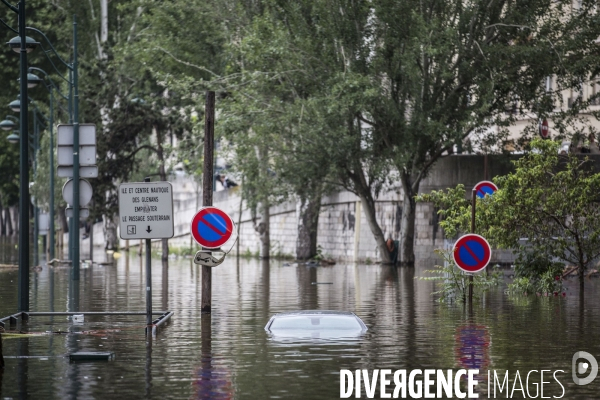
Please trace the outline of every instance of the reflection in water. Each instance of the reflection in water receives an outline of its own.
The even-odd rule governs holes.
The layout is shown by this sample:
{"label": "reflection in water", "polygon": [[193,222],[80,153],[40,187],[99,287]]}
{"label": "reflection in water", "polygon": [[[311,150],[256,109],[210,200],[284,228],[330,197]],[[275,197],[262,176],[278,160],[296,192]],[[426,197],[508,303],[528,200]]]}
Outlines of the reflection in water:
{"label": "reflection in water", "polygon": [[13,235],[11,236],[0,236],[0,264],[9,264],[18,265],[18,252],[16,251],[17,247],[18,239],[18,235]]}
{"label": "reflection in water", "polygon": [[146,341],[146,351],[145,374],[145,398],[151,398],[152,380],[152,337],[151,332],[148,331]]}
{"label": "reflection in water", "polygon": [[[477,302],[470,317],[463,307],[437,303],[430,293],[435,290],[433,282],[414,279],[425,274],[422,266],[393,268],[389,266],[338,264],[330,267],[290,266],[276,260],[231,259],[213,270],[213,312],[209,316],[200,313],[201,270],[188,259],[170,260],[168,267],[153,259],[154,307],[174,310],[175,314],[153,341],[145,336],[145,316],[86,316],[82,326],[63,316],[33,318],[20,328],[34,332],[61,331],[67,334],[30,336],[27,340],[14,338],[3,340],[6,370],[0,381],[1,398],[27,397],[53,400],[121,398],[218,399],[257,399],[270,398],[299,399],[327,399],[339,397],[339,369],[479,368],[482,372],[489,368],[493,356],[493,368],[500,371],[517,367],[523,371],[543,368],[569,370],[573,352],[582,350],[600,356],[600,280],[586,280],[586,306],[580,309],[577,282],[573,281],[566,298],[507,297],[502,287],[485,294],[485,306]],[[145,293],[143,259],[134,252],[119,259],[115,265],[95,265],[81,274],[80,311],[145,311]],[[369,328],[365,335],[353,340],[281,341],[270,340],[263,327],[274,313],[300,309],[343,310],[355,312]],[[45,268],[36,276],[31,276],[31,311],[68,311],[74,303],[68,268]],[[17,270],[0,270],[0,315],[12,314],[17,308],[16,284]],[[113,351],[117,357],[110,363],[69,363],[65,355],[74,351]],[[563,381],[568,399],[597,398],[594,385],[579,386]],[[26,351],[34,358],[24,359],[15,358]]]}
{"label": "reflection in water", "polygon": [[162,273],[161,280],[162,290],[161,292],[162,300],[161,304],[162,306],[161,310],[165,311],[169,309],[168,302],[169,286],[168,281],[169,283],[169,264],[168,260],[162,260]]}
{"label": "reflection in water", "polygon": [[28,377],[29,373],[28,368],[28,360],[27,356],[29,356],[29,338],[24,338],[19,341],[18,348],[18,356],[20,357],[17,361],[17,377],[19,398],[23,399],[27,398]]}
{"label": "reflection in water", "polygon": [[71,312],[75,312],[79,311],[80,293],[80,281],[76,281],[72,279],[69,279],[69,293],[67,305],[67,311]]}
{"label": "reflection in water", "polygon": [[213,357],[212,350],[212,321],[211,314],[203,314],[201,318],[201,366],[195,373],[193,384],[195,393],[194,399],[203,399],[226,400],[233,399],[234,395],[234,389],[230,372]]}
{"label": "reflection in water", "polygon": [[489,356],[490,338],[488,330],[486,326],[476,325],[465,325],[457,327],[455,337],[456,345],[455,350],[457,363],[460,368],[471,369],[487,370],[489,366]]}
{"label": "reflection in water", "polygon": [[[491,340],[487,326],[468,324],[456,327],[455,342],[456,342],[455,349],[456,363],[460,369],[474,369],[479,370],[479,374],[475,375],[475,379],[480,382],[486,382],[487,376],[487,371],[490,365],[490,360],[489,351]],[[464,375],[462,380],[467,381]]]}

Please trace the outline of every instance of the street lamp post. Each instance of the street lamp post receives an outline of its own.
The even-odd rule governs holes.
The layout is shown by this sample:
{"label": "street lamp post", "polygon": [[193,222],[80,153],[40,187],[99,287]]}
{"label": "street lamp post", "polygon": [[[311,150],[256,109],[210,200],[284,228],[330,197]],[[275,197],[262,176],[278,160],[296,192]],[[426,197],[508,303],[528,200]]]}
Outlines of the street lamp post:
{"label": "street lamp post", "polygon": [[[20,140],[20,146],[19,213],[19,237],[18,241],[19,259],[18,286],[18,310],[28,312],[29,308],[29,194],[28,145],[27,140]],[[22,99],[27,99],[27,53],[34,50],[38,43],[26,36],[25,16],[26,12],[25,0],[20,0],[17,6],[13,6],[6,0],[0,0],[12,11],[18,14],[18,40],[16,44],[12,41],[8,43],[12,49],[20,54],[20,95]],[[28,121],[27,104],[25,100],[20,115],[20,137],[28,137]],[[11,27],[2,20],[0,22],[14,32]],[[27,314],[23,314],[23,319],[27,319]]]}
{"label": "street lamp post", "polygon": [[[42,36],[54,54],[69,71],[69,78],[65,78],[57,69],[53,62],[52,65],[61,78],[69,84],[69,114],[72,108],[73,142],[73,215],[70,226],[70,239],[69,247],[72,264],[72,279],[78,281],[80,277],[79,219],[80,209],[79,211],[80,204],[79,197],[80,189],[79,180],[80,176],[79,159],[79,108],[78,77],[77,24],[76,17],[73,15],[73,59],[71,63],[66,62],[58,53],[44,33],[36,28],[26,27],[25,29],[35,32]],[[22,86],[28,82],[21,82]],[[48,56],[47,51],[43,52]],[[6,0],[1,1],[6,3]]]}
{"label": "street lamp post", "polygon": [[[18,31],[16,31],[0,18],[0,23],[18,34],[18,38],[11,39],[8,44],[14,51],[20,53],[20,98],[27,100],[27,53],[33,50],[39,43],[25,35],[27,29],[38,33],[44,38],[57,58],[68,68],[72,80],[67,80],[59,73],[70,85],[70,90],[74,90],[74,94],[70,99],[73,103],[73,176],[74,190],[72,228],[79,227],[79,136],[78,93],[77,24],[75,15],[73,19],[73,61],[70,65],[60,57],[44,33],[35,28],[25,26],[26,9],[25,0],[20,0],[16,7],[5,0],[0,1],[18,15]],[[20,155],[19,244],[18,307],[19,311],[29,311],[29,219],[28,200],[29,202],[28,145],[27,140],[20,140]],[[79,281],[79,240],[74,240],[72,245],[73,249],[72,264],[72,276],[73,280]],[[21,137],[28,137],[28,101],[23,101],[21,105],[20,124]],[[23,318],[28,318],[25,313]],[[44,55],[48,56],[45,50]]]}
{"label": "street lamp post", "polygon": [[75,16],[73,18],[73,38],[74,48],[72,68],[73,74],[73,87],[74,91],[73,98],[73,185],[73,216],[72,223],[74,235],[73,246],[72,275],[74,280],[79,281],[80,270],[79,259],[80,261],[79,230],[79,213],[80,201],[79,197],[80,193],[79,178],[79,122],[78,105],[79,101],[78,86],[78,68],[77,45],[77,24]]}
{"label": "street lamp post", "polygon": [[[18,241],[19,261],[18,284],[18,310],[28,312],[29,308],[29,182],[28,159],[28,140],[20,140],[20,146],[19,211],[19,237]],[[33,39],[27,38],[25,20],[26,11],[25,0],[20,0],[17,6],[13,6],[6,0],[1,1],[18,15],[18,35],[17,44],[12,41],[8,43],[12,49],[20,54],[20,99],[27,99],[27,53],[33,50],[37,44]],[[20,110],[20,135],[23,139],[28,137],[28,118],[27,101],[23,101]],[[5,26],[14,31],[9,25],[2,21]],[[27,314],[22,314],[24,319],[27,319]]]}
{"label": "street lamp post", "polygon": [[[37,154],[39,150],[39,128],[40,120],[37,116],[41,116],[48,121],[50,120],[32,103],[34,112],[34,134],[32,138],[28,136],[26,141],[27,145],[31,147],[32,155],[32,167],[34,174],[34,180],[37,176],[37,167],[38,165]],[[37,199],[32,198],[32,202],[34,209],[33,242],[33,261],[34,265],[39,265],[39,209],[37,205]],[[9,130],[17,125],[13,121],[18,121],[15,117],[7,116],[7,119],[0,122],[0,128],[4,130]],[[20,112],[22,111],[20,98],[10,103],[12,109],[16,112]],[[7,140],[12,143],[20,142],[20,136],[13,133],[7,137]]]}
{"label": "street lamp post", "polygon": [[[49,252],[48,257],[50,261],[55,258],[55,218],[54,195],[54,181],[55,177],[54,164],[54,133],[53,129],[54,121],[54,92],[56,92],[65,99],[69,100],[68,97],[62,94],[54,82],[44,70],[36,67],[30,67],[28,71],[37,71],[42,73],[47,81],[46,88],[49,92],[50,96],[49,129],[50,136],[49,157],[49,165],[50,169],[49,176],[50,191],[49,208]],[[30,73],[28,76],[28,83],[30,83],[30,88],[33,82],[36,82],[35,86],[40,82],[45,81]],[[0,128],[2,123],[0,121]]]}

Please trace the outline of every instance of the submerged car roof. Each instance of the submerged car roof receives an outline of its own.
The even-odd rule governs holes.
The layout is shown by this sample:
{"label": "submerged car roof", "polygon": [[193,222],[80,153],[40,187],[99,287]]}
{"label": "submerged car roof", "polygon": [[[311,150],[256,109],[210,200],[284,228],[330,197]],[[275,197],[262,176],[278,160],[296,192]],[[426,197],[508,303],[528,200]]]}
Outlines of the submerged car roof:
{"label": "submerged car roof", "polygon": [[272,316],[267,323],[264,329],[271,332],[270,328],[272,324],[276,319],[281,318],[299,316],[336,316],[351,317],[356,320],[359,324],[363,332],[367,331],[368,327],[364,323],[361,318],[352,312],[347,311],[325,310],[296,310],[298,311],[293,311],[277,313]]}
{"label": "submerged car roof", "polygon": [[352,312],[346,311],[324,310],[299,310],[297,311],[293,311],[277,313],[272,317],[281,316],[306,315],[338,315],[357,316]]}

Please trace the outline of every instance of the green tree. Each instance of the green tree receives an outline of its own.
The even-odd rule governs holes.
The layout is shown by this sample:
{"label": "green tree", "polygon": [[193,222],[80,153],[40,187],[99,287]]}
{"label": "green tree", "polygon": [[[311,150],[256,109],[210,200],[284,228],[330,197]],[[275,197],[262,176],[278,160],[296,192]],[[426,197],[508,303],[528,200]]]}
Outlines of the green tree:
{"label": "green tree", "polygon": [[[298,2],[265,2],[262,11],[243,31],[246,36],[234,38],[232,45],[242,48],[248,42],[252,51],[241,52],[235,72],[246,70],[247,78],[235,82],[245,90],[249,84],[258,95],[255,111],[271,118],[282,112],[280,104],[304,104],[304,117],[316,122],[318,139],[330,165],[335,182],[359,196],[383,261],[390,262],[384,236],[375,211],[375,200],[394,168],[398,172],[404,200],[401,233],[402,262],[414,262],[415,197],[421,182],[439,158],[453,153],[455,146],[472,151],[475,145],[483,147],[492,143],[502,149],[504,128],[514,122],[517,115],[504,113],[517,102],[517,114],[532,110],[540,115],[547,113],[549,104],[560,104],[563,89],[577,87],[596,72],[598,52],[594,42],[600,32],[592,2],[584,2],[577,12],[571,12],[571,2],[529,1],[478,1],[467,4],[460,0],[443,2],[397,1],[307,1]],[[546,76],[555,75],[556,84],[552,92],[545,89]],[[580,109],[576,107],[555,117],[555,121],[573,115]],[[271,44],[265,44],[264,36],[271,38]],[[300,106],[288,109],[298,114]]]}
{"label": "green tree", "polygon": [[[584,275],[586,270],[600,255],[600,204],[597,197],[600,192],[600,173],[594,170],[594,164],[589,160],[572,154],[564,156],[558,154],[558,143],[538,140],[532,143],[532,152],[515,162],[516,172],[503,177],[498,177],[497,182],[502,189],[485,210],[490,234],[500,246],[507,248],[516,248],[521,253],[545,254],[550,258],[556,258],[577,267],[581,292],[584,287]],[[526,243],[520,244],[520,238],[528,238]]]}
{"label": "green tree", "polygon": [[[234,80],[240,84],[240,89],[230,89],[230,93],[223,105],[222,122],[227,137],[231,139],[235,148],[234,166],[244,180],[244,197],[253,215],[260,214],[260,222],[255,219],[255,228],[260,236],[262,244],[261,256],[268,256],[270,243],[269,232],[269,206],[287,199],[293,199],[299,191],[297,186],[305,184],[301,189],[301,205],[320,203],[320,197],[314,198],[310,185],[323,174],[316,174],[300,183],[303,178],[307,178],[307,164],[314,163],[314,155],[299,149],[299,142],[294,139],[302,135],[302,120],[298,118],[299,104],[304,98],[294,89],[300,86],[293,72],[297,65],[298,57],[289,53],[290,37],[281,24],[266,11],[262,16],[256,16],[239,44],[232,42],[230,46],[235,56],[229,68],[239,74]],[[301,259],[311,258],[316,252],[316,226],[318,215],[313,212],[303,226],[308,232],[298,245],[297,257]],[[301,218],[302,222],[309,212],[304,212]],[[326,165],[321,165],[321,171],[326,171]],[[309,88],[305,86],[301,89],[305,92]]]}
{"label": "green tree", "polygon": [[[573,154],[563,155],[558,154],[559,143],[551,141],[535,140],[529,152],[514,162],[516,171],[494,179],[500,190],[477,202],[476,232],[490,240],[492,244],[501,248],[512,249],[517,253],[522,276],[539,278],[548,271],[556,272],[556,265],[551,261],[560,260],[576,267],[579,277],[580,289],[583,294],[585,272],[600,255],[600,203],[597,198],[600,191],[600,176],[593,161]],[[418,201],[432,201],[440,210],[443,220],[440,224],[446,235],[452,237],[459,233],[468,231],[470,222],[470,203],[465,197],[464,187],[460,185],[456,188],[419,196]],[[540,259],[545,260],[545,264],[540,267]]]}
{"label": "green tree", "polygon": [[[402,223],[401,261],[414,262],[413,244],[416,206],[414,200],[422,180],[439,158],[452,153],[455,145],[467,149],[481,140],[480,147],[490,142],[502,148],[503,128],[514,121],[514,115],[506,115],[505,111],[516,104],[516,113],[527,113],[530,109],[541,115],[548,111],[548,104],[562,104],[562,90],[578,86],[597,71],[598,50],[594,42],[600,33],[594,2],[583,1],[577,11],[572,10],[572,1],[483,1],[465,2],[461,0],[425,2],[408,0],[400,2],[384,0],[373,2],[369,33],[366,38],[372,53],[367,72],[379,94],[362,115],[388,150],[389,157],[400,174],[404,200]],[[544,84],[546,76],[556,76],[557,84],[554,91],[547,91]],[[499,135],[490,135],[487,129],[495,124]],[[547,101],[543,108],[540,99]]]}

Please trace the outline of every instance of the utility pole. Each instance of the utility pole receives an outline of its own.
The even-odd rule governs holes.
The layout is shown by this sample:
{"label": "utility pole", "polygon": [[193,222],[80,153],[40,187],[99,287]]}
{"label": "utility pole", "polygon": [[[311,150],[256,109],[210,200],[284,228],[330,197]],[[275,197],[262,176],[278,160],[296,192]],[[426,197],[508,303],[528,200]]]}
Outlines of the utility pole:
{"label": "utility pole", "polygon": [[[215,91],[207,91],[205,105],[205,126],[204,149],[203,182],[203,207],[212,206],[213,200],[213,185],[214,173],[213,168],[214,146],[214,132],[215,110]],[[212,284],[212,268],[203,264],[202,269],[202,277],[201,312],[210,314],[211,310]]]}

